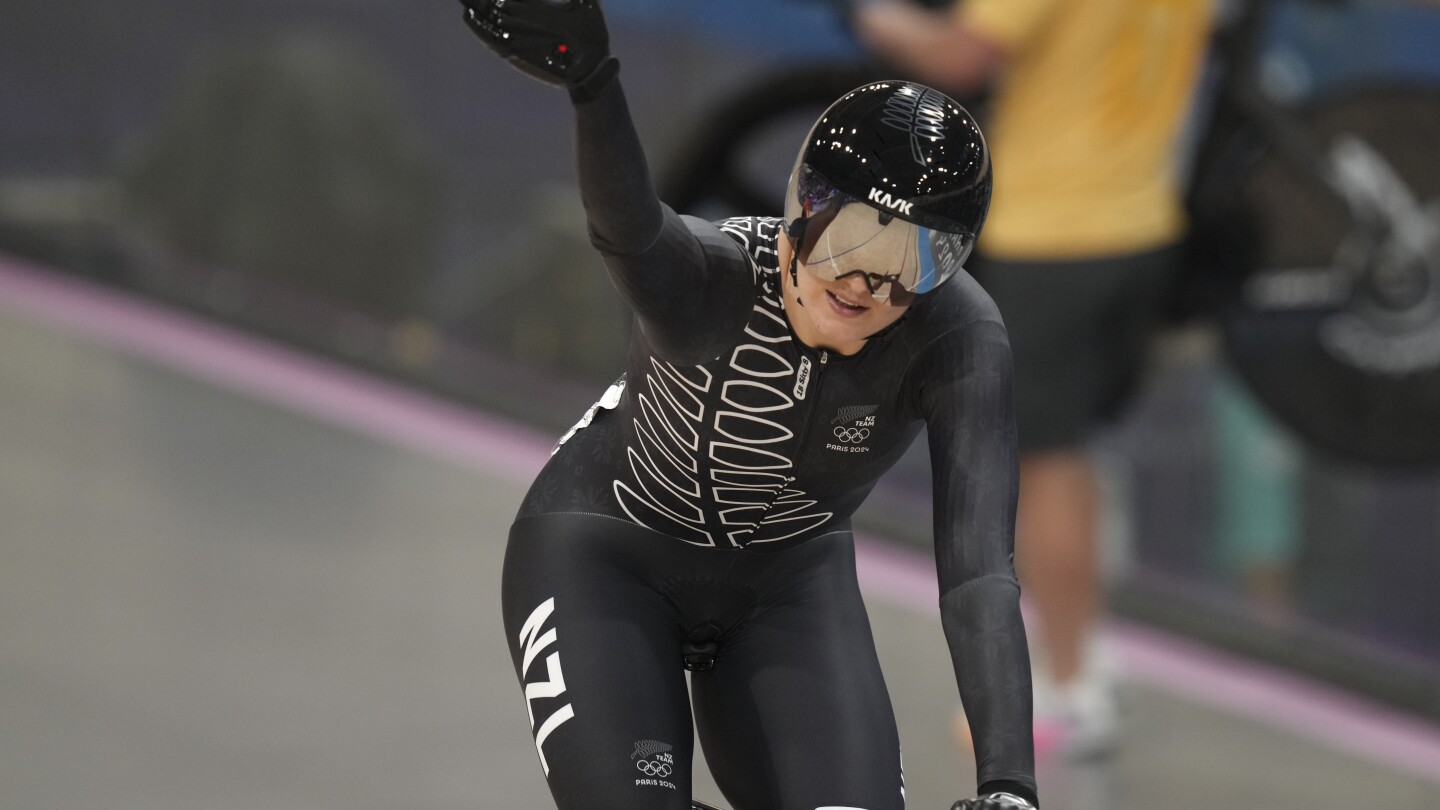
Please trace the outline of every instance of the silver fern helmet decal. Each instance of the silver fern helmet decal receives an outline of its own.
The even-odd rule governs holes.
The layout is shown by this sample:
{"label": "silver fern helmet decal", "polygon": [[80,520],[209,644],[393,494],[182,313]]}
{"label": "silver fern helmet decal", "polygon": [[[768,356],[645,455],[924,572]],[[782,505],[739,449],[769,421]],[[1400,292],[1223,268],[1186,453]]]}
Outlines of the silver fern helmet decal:
{"label": "silver fern helmet decal", "polygon": [[921,139],[933,142],[945,140],[945,108],[946,96],[930,88],[919,89],[906,87],[889,98],[886,102],[882,123],[909,134],[913,160],[921,166],[927,166]]}

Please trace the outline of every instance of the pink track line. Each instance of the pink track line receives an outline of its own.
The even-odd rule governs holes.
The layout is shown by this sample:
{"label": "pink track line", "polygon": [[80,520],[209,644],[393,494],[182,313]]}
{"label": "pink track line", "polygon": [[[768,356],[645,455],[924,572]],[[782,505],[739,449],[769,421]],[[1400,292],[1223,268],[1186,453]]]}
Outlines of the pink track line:
{"label": "pink track line", "polygon": [[456,463],[527,480],[538,473],[557,437],[484,415],[441,398],[344,367],[137,297],[0,258],[0,306],[37,318],[74,335],[204,381]]}
{"label": "pink track line", "polygon": [[[371,376],[145,300],[57,273],[0,258],[0,307],[100,345],[207,382],[402,447],[522,483],[531,479],[545,462],[555,437]],[[1440,727],[1306,678],[1128,622],[1111,620],[1106,631],[1130,679],[1161,692],[1280,728],[1321,746],[1440,785]],[[938,616],[938,594],[933,561],[925,553],[862,536],[857,538],[857,565],[866,594],[929,616]]]}
{"label": "pink track line", "polygon": [[[1119,659],[1125,678],[1167,694],[1281,729],[1313,743],[1433,783],[1440,784],[1440,727],[1367,699],[1283,670],[1127,621],[1110,618],[1103,632]],[[938,617],[938,592],[933,561],[922,552],[862,536],[857,537],[858,570],[862,587],[869,595],[909,607],[919,613]]]}

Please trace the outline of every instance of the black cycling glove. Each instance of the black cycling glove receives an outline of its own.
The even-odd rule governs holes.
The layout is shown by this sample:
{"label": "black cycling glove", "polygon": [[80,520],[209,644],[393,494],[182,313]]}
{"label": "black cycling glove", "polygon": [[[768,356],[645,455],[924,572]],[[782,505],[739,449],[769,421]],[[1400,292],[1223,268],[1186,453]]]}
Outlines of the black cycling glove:
{"label": "black cycling glove", "polygon": [[608,34],[598,0],[460,0],[466,8],[465,22],[485,44],[523,72],[549,84],[567,89],[574,101],[590,101],[617,74],[619,62],[610,52]]}
{"label": "black cycling glove", "polygon": [[1035,810],[1035,805],[1025,798],[1006,792],[997,792],[975,798],[958,801],[952,806],[951,810]]}

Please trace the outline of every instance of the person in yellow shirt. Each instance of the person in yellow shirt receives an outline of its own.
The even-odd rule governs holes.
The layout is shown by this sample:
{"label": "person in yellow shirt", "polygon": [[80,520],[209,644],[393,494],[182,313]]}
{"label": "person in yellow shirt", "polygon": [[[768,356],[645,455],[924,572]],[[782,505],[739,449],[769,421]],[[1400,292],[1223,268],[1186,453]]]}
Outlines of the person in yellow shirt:
{"label": "person in yellow shirt", "polygon": [[1176,154],[1210,31],[1211,0],[961,0],[948,8],[930,9],[905,0],[875,0],[854,5],[851,20],[866,46],[915,78],[962,96],[991,89],[985,123],[994,162],[995,189],[975,274],[999,304],[1015,356],[1022,487],[1017,516],[1017,569],[1040,624],[1041,662],[1036,679],[1036,747],[1049,742],[1076,757],[1111,750],[1117,733],[1112,683],[1096,653],[1094,639],[1102,605],[1097,543],[1099,486],[1086,441],[1127,403],[1143,370],[1148,334],[1158,320],[1178,269],[1180,241],[1185,229]]}

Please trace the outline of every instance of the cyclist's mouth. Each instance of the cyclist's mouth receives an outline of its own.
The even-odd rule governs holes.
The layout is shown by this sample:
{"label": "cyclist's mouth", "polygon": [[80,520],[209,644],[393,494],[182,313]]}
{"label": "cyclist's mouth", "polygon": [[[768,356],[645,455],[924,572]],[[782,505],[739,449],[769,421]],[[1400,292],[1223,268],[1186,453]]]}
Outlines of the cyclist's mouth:
{"label": "cyclist's mouth", "polygon": [[832,310],[843,317],[856,317],[867,311],[868,306],[862,303],[852,302],[838,296],[832,291],[826,291],[827,300]]}

